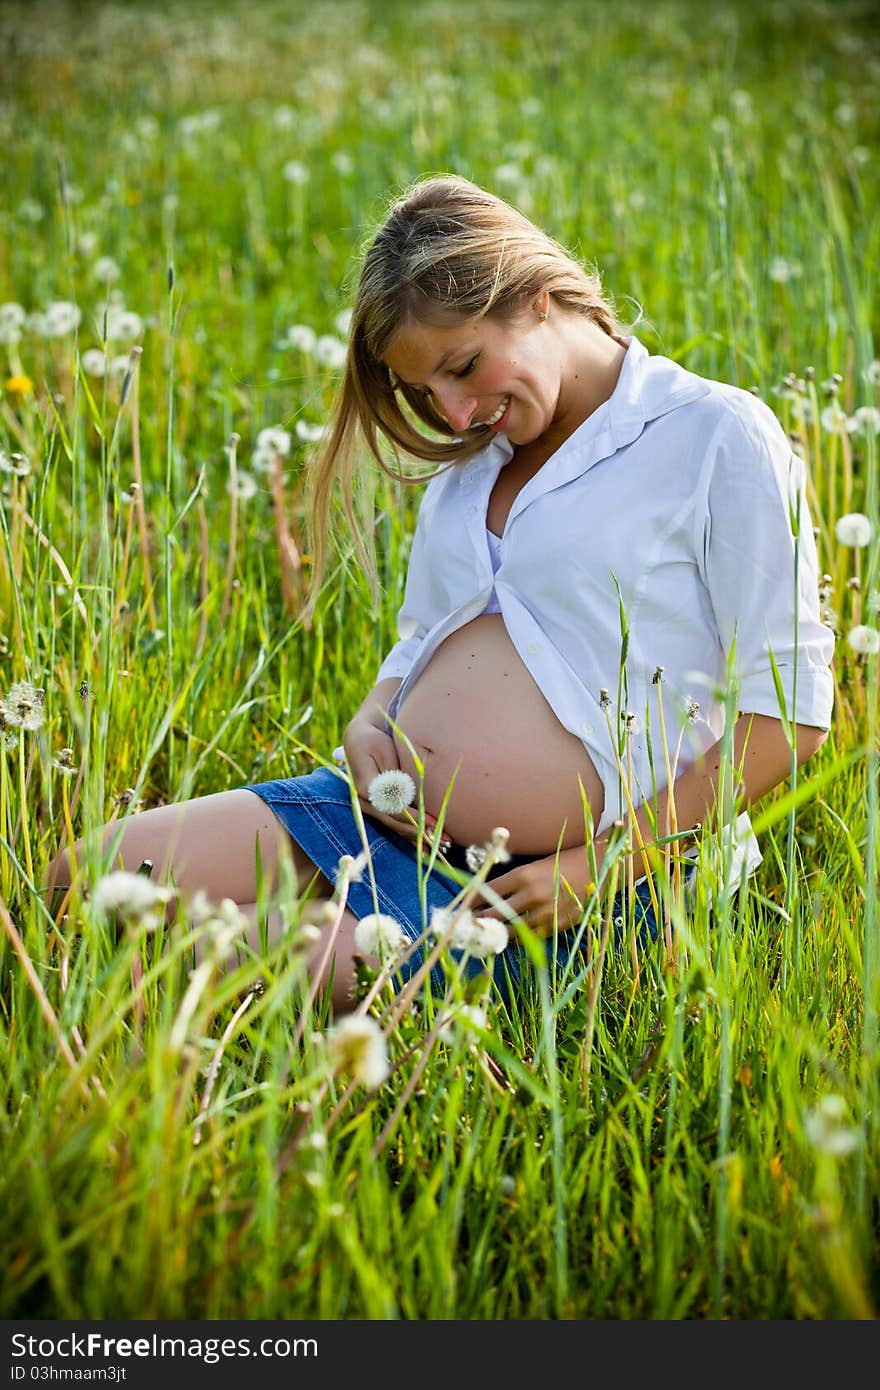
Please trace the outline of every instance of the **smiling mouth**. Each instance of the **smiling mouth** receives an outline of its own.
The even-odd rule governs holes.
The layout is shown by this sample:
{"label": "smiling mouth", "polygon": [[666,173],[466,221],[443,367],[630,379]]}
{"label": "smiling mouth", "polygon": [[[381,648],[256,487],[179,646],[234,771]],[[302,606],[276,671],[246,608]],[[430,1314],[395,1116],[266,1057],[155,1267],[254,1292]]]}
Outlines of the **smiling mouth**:
{"label": "smiling mouth", "polygon": [[503,416],[511,401],[511,395],[506,395],[501,404],[494,414],[486,419],[478,422],[473,428],[486,427],[490,427],[498,423]]}

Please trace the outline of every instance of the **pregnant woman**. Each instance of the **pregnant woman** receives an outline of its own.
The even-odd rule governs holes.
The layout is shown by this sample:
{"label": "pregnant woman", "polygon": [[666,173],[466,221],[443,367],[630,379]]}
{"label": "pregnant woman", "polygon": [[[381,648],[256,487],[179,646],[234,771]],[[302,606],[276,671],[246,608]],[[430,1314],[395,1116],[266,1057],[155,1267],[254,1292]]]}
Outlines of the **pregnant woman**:
{"label": "pregnant woman", "polygon": [[[363,258],[344,371],[327,442],[310,476],[313,608],[331,550],[337,488],[359,561],[377,595],[372,523],[362,504],[377,465],[404,484],[424,482],[395,642],[344,732],[344,772],[330,768],[150,810],[125,822],[115,863],[134,870],[147,858],[158,881],[235,900],[256,924],[256,845],[266,881],[277,886],[281,857],[291,855],[301,887],[329,896],[340,857],[369,848],[372,872],[352,884],[331,961],[334,1008],[350,1006],[356,921],[377,909],[394,917],[413,941],[423,932],[414,813],[380,811],[367,792],[377,774],[400,769],[419,781],[413,749],[424,769],[422,796],[429,826],[442,814],[443,852],[426,879],[427,910],[450,903],[459,887],[442,862],[464,869],[468,845],[484,845],[498,826],[507,828],[510,858],[491,870],[492,889],[506,904],[479,908],[486,916],[519,917],[563,955],[614,823],[622,820],[645,845],[665,833],[669,795],[662,741],[679,750],[673,771],[676,825],[683,832],[717,815],[726,689],[734,688],[732,746],[738,777],[736,809],[724,801],[734,873],[749,872],[760,858],[745,808],[790,775],[792,755],[779,712],[773,653],[800,764],[823,743],[831,719],[833,633],[819,621],[816,551],[797,460],[774,414],[749,392],[697,376],[625,335],[597,278],[510,205],[459,177],[423,180],[394,205]],[[434,471],[408,474],[391,469],[381,445],[429,463]],[[494,970],[519,980],[525,957],[510,948]],[[60,855],[50,872],[67,881],[67,858]],[[421,949],[403,967],[408,975],[421,964]],[[326,951],[318,941],[312,963],[316,973]],[[643,922],[657,930],[644,893]]]}

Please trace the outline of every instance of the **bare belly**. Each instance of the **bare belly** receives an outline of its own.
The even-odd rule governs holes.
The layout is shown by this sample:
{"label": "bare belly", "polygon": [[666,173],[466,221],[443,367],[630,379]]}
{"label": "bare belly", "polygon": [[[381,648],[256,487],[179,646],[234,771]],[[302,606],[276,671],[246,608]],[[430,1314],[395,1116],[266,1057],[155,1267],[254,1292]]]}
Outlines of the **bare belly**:
{"label": "bare belly", "polygon": [[[449,636],[439,647],[398,710],[396,721],[425,766],[424,797],[426,811],[438,816],[446,790],[455,775],[443,827],[458,844],[484,843],[496,825],[509,829],[512,853],[547,854],[554,852],[564,823],[562,846],[566,848],[586,841],[579,776],[596,825],[603,809],[604,791],[594,765],[581,742],[562,726],[517,653],[500,614],[482,614]],[[400,766],[418,781],[413,758],[402,739],[394,735]]]}

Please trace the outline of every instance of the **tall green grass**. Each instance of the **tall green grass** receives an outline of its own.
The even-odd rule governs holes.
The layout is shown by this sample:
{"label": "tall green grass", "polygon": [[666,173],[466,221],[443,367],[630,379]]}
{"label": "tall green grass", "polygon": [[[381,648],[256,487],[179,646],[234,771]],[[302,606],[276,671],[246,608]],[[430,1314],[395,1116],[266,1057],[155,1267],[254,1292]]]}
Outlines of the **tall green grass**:
{"label": "tall green grass", "polygon": [[[866,1318],[878,1311],[877,657],[853,651],[847,634],[877,625],[877,434],[828,426],[877,404],[877,40],[866,4],[717,5],[710,26],[698,4],[256,5],[4,6],[0,298],[34,314],[65,300],[82,309],[78,330],[50,338],[34,319],[0,343],[0,446],[9,465],[0,478],[0,695],[22,680],[46,691],[39,730],[6,729],[0,758],[1,1306],[5,1317]],[[451,168],[498,190],[591,262],[648,348],[763,395],[805,459],[827,611],[838,633],[834,728],[820,754],[754,812],[765,860],[744,891],[699,902],[672,970],[662,942],[639,957],[600,951],[608,893],[589,909],[597,965],[577,981],[542,975],[509,1012],[488,1001],[486,1023],[444,1028],[429,1007],[399,1012],[382,989],[370,1011],[384,1020],[391,1074],[374,1090],[353,1083],[329,1062],[326,1006],[308,1003],[299,932],[307,911],[289,883],[282,899],[288,933],[267,956],[191,978],[191,925],[117,938],[86,894],[102,867],[93,853],[61,920],[53,920],[37,887],[67,825],[76,837],[142,807],[308,770],[338,743],[392,639],[417,495],[380,482],[377,539],[384,589],[378,611],[347,556],[330,573],[311,629],[291,619],[299,573],[278,538],[302,541],[300,482],[309,453],[295,426],[325,421],[334,370],[289,340],[293,324],[338,337],[356,253],[400,185]],[[252,463],[258,431],[277,425],[293,433],[290,455],[266,473]],[[862,550],[841,544],[834,528],[851,511],[874,520],[874,540]],[[104,341],[105,325],[121,307],[142,317],[139,333]],[[119,279],[96,278],[99,257],[115,261]],[[121,363],[98,376],[89,349]]]}

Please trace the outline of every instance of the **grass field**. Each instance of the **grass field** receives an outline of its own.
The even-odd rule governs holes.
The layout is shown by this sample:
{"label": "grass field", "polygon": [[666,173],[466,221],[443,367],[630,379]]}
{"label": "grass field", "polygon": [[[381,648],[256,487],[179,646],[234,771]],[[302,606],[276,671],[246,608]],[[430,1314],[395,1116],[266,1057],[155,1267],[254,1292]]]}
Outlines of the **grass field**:
{"label": "grass field", "polygon": [[[0,300],[0,753],[0,1315],[6,1318],[867,1319],[880,1308],[878,792],[878,113],[880,42],[868,3],[794,3],[699,3],[283,4],[65,5],[2,6]],[[377,484],[378,608],[347,555],[332,566],[310,628],[293,620],[308,564],[300,482],[331,403],[359,251],[397,190],[422,174],[459,171],[510,199],[601,273],[622,317],[650,350],[762,395],[806,461],[827,618],[837,631],[835,724],[819,755],[753,813],[765,859],[747,888],[674,923],[678,952],[615,953],[574,983],[546,976],[511,1011],[466,996],[451,970],[448,1007],[399,1006],[381,982],[369,1010],[381,1033],[371,1070],[343,1068],[323,1005],[308,998],[302,962],[303,905],[288,884],[285,939],[234,972],[189,968],[194,931],[222,934],[215,921],[115,934],[89,887],[106,867],[93,854],[57,922],[37,889],[59,841],[152,805],[309,770],[329,757],[391,643],[419,490]],[[602,934],[602,895],[589,908],[587,930]]]}

